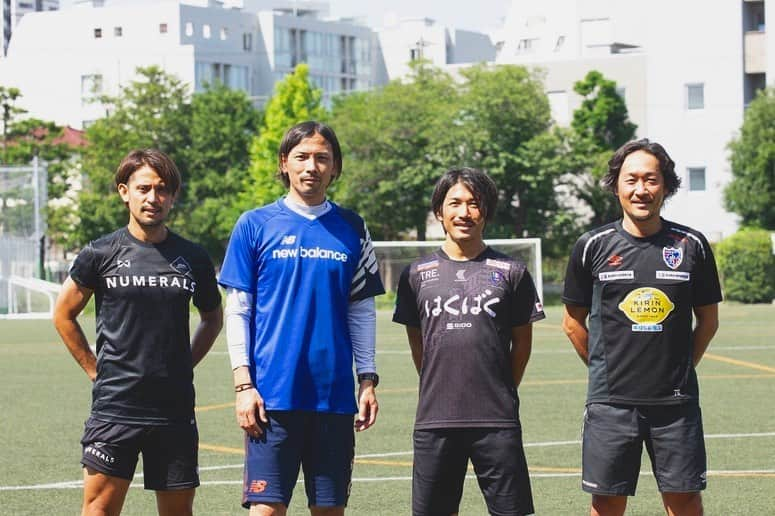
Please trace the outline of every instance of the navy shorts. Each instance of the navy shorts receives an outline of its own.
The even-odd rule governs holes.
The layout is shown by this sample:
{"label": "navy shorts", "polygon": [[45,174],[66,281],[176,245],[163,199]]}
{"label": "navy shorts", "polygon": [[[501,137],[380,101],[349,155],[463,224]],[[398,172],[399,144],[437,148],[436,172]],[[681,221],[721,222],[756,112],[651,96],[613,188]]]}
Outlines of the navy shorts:
{"label": "navy shorts", "polygon": [[660,492],[698,492],[706,488],[706,456],[700,406],[694,403],[672,405],[646,406],[591,403],[586,408],[584,420],[582,463],[582,489],[589,493],[614,496],[633,496],[636,490],[641,464],[642,447],[644,442],[652,464],[652,469]]}
{"label": "navy shorts", "polygon": [[144,488],[151,490],[173,490],[194,488],[199,486],[198,466],[198,430],[194,419],[189,423],[179,423],[167,425],[131,425],[103,421],[90,417],[85,424],[84,434],[81,442],[83,446],[82,465],[109,476],[132,480],[140,452],[143,457]]}
{"label": "navy shorts", "polygon": [[469,458],[472,463],[490,515],[525,515],[534,513],[529,476],[522,441],[521,428],[457,428],[456,429],[414,430],[414,457],[412,495],[412,512],[414,516],[447,515],[457,513],[462,494]]}
{"label": "navy shorts", "polygon": [[303,468],[306,492],[309,506],[331,507],[346,506],[350,491],[355,443],[353,423],[353,415],[332,414],[301,411],[268,411],[269,424],[263,428],[263,434],[257,438],[246,435],[245,444],[246,452],[242,506],[249,508],[252,503],[282,503],[288,506],[301,468]]}

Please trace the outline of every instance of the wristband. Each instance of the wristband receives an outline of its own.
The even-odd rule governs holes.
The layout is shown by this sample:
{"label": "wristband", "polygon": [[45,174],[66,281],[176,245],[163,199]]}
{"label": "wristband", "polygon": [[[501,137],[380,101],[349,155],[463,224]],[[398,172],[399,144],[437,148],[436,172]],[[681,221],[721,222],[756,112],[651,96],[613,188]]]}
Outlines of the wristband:
{"label": "wristband", "polygon": [[235,392],[242,392],[250,389],[254,386],[250,383],[244,383],[236,386],[235,387]]}

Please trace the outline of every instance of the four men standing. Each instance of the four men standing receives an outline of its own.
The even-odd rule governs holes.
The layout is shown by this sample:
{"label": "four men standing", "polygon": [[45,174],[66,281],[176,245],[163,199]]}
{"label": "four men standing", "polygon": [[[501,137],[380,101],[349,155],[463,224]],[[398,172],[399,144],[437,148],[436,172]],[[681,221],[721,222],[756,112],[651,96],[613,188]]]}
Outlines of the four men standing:
{"label": "four men standing", "polygon": [[[301,467],[304,471],[306,492],[312,515],[343,514],[349,493],[354,452],[353,413],[355,431],[370,428],[377,417],[374,296],[384,293],[369,233],[360,216],[325,199],[328,187],[342,172],[341,148],[331,127],[315,122],[303,122],[286,132],[278,153],[278,176],[289,190],[286,198],[242,214],[232,234],[218,282],[227,290],[227,341],[235,385],[237,421],[247,435],[243,503],[252,515],[285,514]],[[619,198],[624,218],[587,233],[578,240],[569,261],[563,298],[566,308],[562,326],[590,372],[583,445],[583,489],[593,494],[592,514],[621,515],[637,483],[642,445],[645,441],[668,514],[702,514],[700,492],[705,486],[705,453],[695,368],[718,327],[719,282],[711,249],[701,233],[660,218],[661,205],[680,185],[671,160],[661,145],[641,139],[622,146],[611,159],[604,183]],[[146,488],[157,490],[159,514],[190,514],[198,476],[192,369],[208,351],[221,327],[220,299],[211,262],[202,249],[169,231],[163,224],[181,185],[176,166],[161,152],[148,150],[131,152],[119,166],[115,183],[129,210],[129,225],[88,245],[76,259],[56,305],[54,323],[73,356],[94,382],[92,411],[83,437],[84,513],[119,514],[140,452],[144,454]],[[545,317],[532,279],[523,263],[489,248],[482,239],[485,226],[494,214],[499,191],[485,172],[466,168],[446,171],[433,190],[432,209],[447,235],[440,249],[416,261],[401,274],[393,320],[405,326],[414,363],[421,381],[414,435],[413,514],[457,514],[469,458],[491,514],[533,514],[533,504],[522,440],[517,390],[532,350],[532,323]],[[94,292],[97,300],[97,356],[91,351],[76,318]],[[188,305],[192,297],[202,321],[189,340]],[[358,380],[358,395],[354,397],[353,360]]]}

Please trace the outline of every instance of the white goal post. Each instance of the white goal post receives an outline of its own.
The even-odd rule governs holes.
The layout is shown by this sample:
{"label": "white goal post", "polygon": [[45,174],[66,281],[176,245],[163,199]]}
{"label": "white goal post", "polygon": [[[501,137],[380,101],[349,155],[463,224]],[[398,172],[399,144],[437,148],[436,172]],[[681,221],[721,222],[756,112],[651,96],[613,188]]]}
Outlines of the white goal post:
{"label": "white goal post", "polygon": [[0,319],[51,319],[53,315],[53,310],[56,299],[61,289],[60,284],[39,279],[13,275],[5,279],[7,283],[7,292],[8,310],[6,314],[0,314]]}
{"label": "white goal post", "polygon": [[[444,241],[374,241],[373,243],[378,261],[383,282],[388,292],[395,292],[402,270],[418,257],[428,254],[434,249],[441,247]],[[540,298],[543,302],[543,294],[541,242],[541,238],[517,238],[515,239],[489,239],[484,242],[499,252],[518,258],[525,263],[534,280]]]}

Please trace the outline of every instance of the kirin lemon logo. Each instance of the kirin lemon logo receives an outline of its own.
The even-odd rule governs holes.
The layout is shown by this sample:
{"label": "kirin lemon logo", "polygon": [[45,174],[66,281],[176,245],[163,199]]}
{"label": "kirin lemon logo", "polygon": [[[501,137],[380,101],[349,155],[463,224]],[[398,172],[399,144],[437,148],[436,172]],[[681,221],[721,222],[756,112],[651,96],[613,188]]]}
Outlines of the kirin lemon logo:
{"label": "kirin lemon logo", "polygon": [[617,307],[634,323],[632,326],[632,331],[643,332],[661,332],[663,328],[661,324],[675,308],[674,304],[664,292],[658,289],[650,287],[643,287],[630,291]]}

